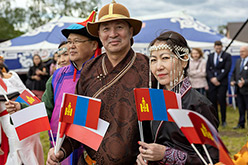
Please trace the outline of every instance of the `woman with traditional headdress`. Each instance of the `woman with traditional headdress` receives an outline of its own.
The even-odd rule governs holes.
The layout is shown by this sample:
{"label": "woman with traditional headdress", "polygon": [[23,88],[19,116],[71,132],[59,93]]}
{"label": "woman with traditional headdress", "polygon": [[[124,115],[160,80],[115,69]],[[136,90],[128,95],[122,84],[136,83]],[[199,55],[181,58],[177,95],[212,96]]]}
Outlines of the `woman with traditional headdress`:
{"label": "woman with traditional headdress", "polygon": [[[150,43],[150,68],[152,73],[159,82],[158,88],[162,88],[168,90],[181,94],[182,109],[188,109],[199,113],[204,116],[217,128],[219,123],[218,123],[216,111],[209,100],[194,89],[192,88],[186,73],[188,67],[188,63],[190,50],[184,37],[177,33],[172,31],[168,31],[163,33]],[[153,162],[155,164],[196,164],[198,165],[203,163],[186,138],[176,124],[177,123],[166,121],[151,121],[151,130],[154,142],[149,144],[144,142],[139,142],[140,146],[139,149],[140,153],[137,158],[137,162],[139,165]],[[218,162],[218,150],[210,145],[206,145],[213,162]],[[198,150],[207,161],[207,157],[201,145],[195,145]]]}

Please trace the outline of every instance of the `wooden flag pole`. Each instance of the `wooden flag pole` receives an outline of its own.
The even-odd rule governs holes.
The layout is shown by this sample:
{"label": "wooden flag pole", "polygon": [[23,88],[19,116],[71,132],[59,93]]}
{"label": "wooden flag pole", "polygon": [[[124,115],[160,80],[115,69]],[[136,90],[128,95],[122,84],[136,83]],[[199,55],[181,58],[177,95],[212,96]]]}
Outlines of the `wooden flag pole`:
{"label": "wooden flag pole", "polygon": [[191,145],[195,151],[198,155],[205,165],[209,165],[207,163],[197,149],[192,142]]}
{"label": "wooden flag pole", "polygon": [[203,145],[202,145],[205,152],[207,156],[210,163],[210,165],[213,165],[213,163],[208,151],[204,143]]}

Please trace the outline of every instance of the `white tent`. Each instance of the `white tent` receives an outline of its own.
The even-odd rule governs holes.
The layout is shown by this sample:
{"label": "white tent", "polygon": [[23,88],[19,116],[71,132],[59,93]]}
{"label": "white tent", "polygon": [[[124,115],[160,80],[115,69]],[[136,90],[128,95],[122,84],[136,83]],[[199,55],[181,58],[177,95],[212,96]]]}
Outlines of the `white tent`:
{"label": "white tent", "polygon": [[[135,50],[140,51],[143,53],[147,53],[147,48],[150,42],[158,36],[162,32],[166,30],[170,30],[175,31],[179,33],[185,37],[190,47],[198,47],[203,49],[206,54],[213,50],[213,43],[218,40],[222,41],[224,46],[227,46],[231,41],[231,40],[219,34],[211,28],[200,22],[191,16],[185,13],[180,11],[175,12],[163,13],[156,15],[144,16],[144,17],[137,18],[143,20],[142,30],[138,35],[134,37],[135,42],[134,46],[133,46]],[[231,46],[228,50],[232,55],[238,55],[240,46],[247,44],[242,42],[234,41]]]}
{"label": "white tent", "polygon": [[0,43],[0,54],[4,55],[5,61],[9,68],[18,72],[26,72],[32,64],[32,57],[36,52],[41,56],[44,61],[51,57],[56,50],[61,41],[65,41],[66,39],[61,32],[62,29],[66,28],[73,23],[80,22],[86,20],[82,18],[66,17],[61,17],[52,20],[46,24],[27,33],[19,37]]}

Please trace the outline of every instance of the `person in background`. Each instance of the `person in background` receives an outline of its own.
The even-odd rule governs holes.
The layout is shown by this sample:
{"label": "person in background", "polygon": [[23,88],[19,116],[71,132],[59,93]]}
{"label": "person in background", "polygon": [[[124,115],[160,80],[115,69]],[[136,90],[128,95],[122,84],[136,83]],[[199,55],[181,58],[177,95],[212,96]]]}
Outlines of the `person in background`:
{"label": "person in background", "polygon": [[0,57],[0,63],[3,67],[1,71],[4,73],[8,73],[9,71],[8,67],[4,64],[4,58],[1,54]]}
{"label": "person in background", "polygon": [[54,72],[57,68],[57,63],[58,55],[57,51],[56,51],[53,56],[52,63],[51,62],[49,69],[50,67],[49,71],[50,75],[53,75]]}
{"label": "person in background", "polygon": [[44,92],[46,87],[45,87],[47,79],[48,79],[48,72],[46,67],[43,63],[41,57],[37,54],[36,53],[33,57],[33,65],[29,70],[27,76],[28,80],[27,78],[26,84],[27,88],[28,88],[41,99],[41,97],[43,93]]}
{"label": "person in background", "polygon": [[[210,54],[209,55],[207,62],[206,73],[207,71],[207,79],[209,88],[207,96],[209,99],[213,104],[217,112],[218,112],[218,103],[220,104],[221,118],[221,122],[222,127],[226,127],[226,100],[228,85],[228,75],[230,71],[232,63],[231,55],[225,51],[225,54],[222,50],[223,46],[221,41],[215,41],[214,46],[215,52]],[[219,117],[218,118],[220,121]]]}
{"label": "person in background", "polygon": [[4,152],[4,154],[8,154],[6,162],[0,162],[1,164],[12,165],[23,165],[21,164],[30,165],[38,165],[44,164],[44,161],[42,145],[40,141],[40,135],[39,133],[26,138],[21,141],[19,141],[15,128],[11,123],[10,116],[9,114],[13,113],[17,110],[10,112],[6,109],[10,105],[11,100],[13,100],[24,90],[26,89],[25,85],[24,85],[19,77],[15,72],[11,71],[7,73],[2,73],[0,69],[0,75],[7,87],[7,97],[8,97],[10,101],[8,102],[7,103],[1,92],[0,97],[0,124],[2,127],[5,134],[6,134],[9,147],[9,152]]}
{"label": "person in background", "polygon": [[69,65],[70,65],[70,58],[69,53],[68,51],[69,47],[66,41],[62,41],[64,42],[61,42],[58,48],[57,53],[58,54],[57,59],[57,69],[61,67],[63,67]]}
{"label": "person in background", "polygon": [[[164,32],[150,43],[150,69],[152,73],[158,81],[160,85],[164,86],[164,90],[169,90],[181,94],[182,109],[188,109],[199,113],[208,119],[217,130],[218,125],[217,114],[211,102],[204,96],[191,87],[191,85],[187,76],[187,71],[190,49],[186,41],[182,35],[172,31]],[[184,165],[182,164],[199,165],[203,163],[196,153],[187,139],[178,127],[175,122],[165,121],[151,121],[151,128],[154,143],[139,142],[140,146],[139,149],[140,153],[138,156],[136,161],[138,165],[145,165],[149,163],[170,165],[173,164]],[[214,163],[218,161],[218,150],[210,145],[206,145],[212,159]],[[208,159],[204,151],[201,145],[196,145],[196,147],[206,161]]]}
{"label": "person in background", "polygon": [[[80,76],[81,71],[85,64],[85,62],[90,60],[97,56],[101,49],[102,45],[100,41],[97,37],[94,37],[87,32],[86,27],[87,22],[94,21],[95,16],[96,12],[94,10],[87,19],[83,22],[73,24],[66,28],[62,30],[62,34],[67,38],[67,44],[63,44],[58,50],[58,54],[66,58],[60,63],[59,61],[60,68],[56,70],[52,76],[51,81],[49,80],[46,85],[46,89],[42,97],[42,100],[45,104],[53,135],[55,141],[56,141],[60,110],[62,100],[63,96],[63,93],[74,93],[75,91],[76,84]],[[61,162],[62,165],[72,165],[77,164],[78,159],[79,155],[83,154],[83,147],[76,150],[66,159]],[[66,65],[68,61],[68,57],[63,55],[69,52],[69,65]],[[12,106],[17,107],[19,103],[13,103]],[[52,140],[50,136],[51,147],[53,147]],[[60,56],[57,60],[60,61]]]}
{"label": "person in background", "polygon": [[201,49],[199,48],[192,48],[190,61],[189,62],[189,67],[187,71],[189,79],[191,83],[192,87],[202,94],[205,95],[205,90],[208,90],[208,86],[206,78],[206,61],[203,57],[203,53]]}
{"label": "person in background", "polygon": [[[237,129],[241,128],[241,129],[245,128],[246,117],[246,112],[248,109],[248,46],[242,46],[240,49],[240,59],[237,60],[231,78],[231,83],[230,81],[231,86],[235,86],[235,88],[237,96],[237,100],[239,111],[239,120],[237,126],[232,129]],[[248,112],[247,114],[247,121],[248,119]]]}
{"label": "person in background", "polygon": [[[130,47],[133,43],[133,37],[141,31],[142,22],[139,20],[131,18],[126,7],[112,0],[112,3],[108,4],[101,8],[98,17],[98,22],[87,24],[87,30],[92,35],[100,38],[106,52],[86,63],[81,73],[81,75],[76,87],[76,94],[86,96],[97,98],[101,99],[101,103],[100,118],[110,123],[110,125],[97,152],[95,151],[85,145],[84,144],[85,153],[81,155],[81,158],[78,164],[109,164],[113,165],[128,164],[135,164],[135,161],[138,154],[138,140],[140,139],[138,125],[133,88],[148,87],[149,64],[147,56],[136,52]],[[61,149],[55,156],[54,149],[50,149],[48,154],[47,165],[55,164],[65,158],[75,149],[82,144],[72,138],[66,137]]]}

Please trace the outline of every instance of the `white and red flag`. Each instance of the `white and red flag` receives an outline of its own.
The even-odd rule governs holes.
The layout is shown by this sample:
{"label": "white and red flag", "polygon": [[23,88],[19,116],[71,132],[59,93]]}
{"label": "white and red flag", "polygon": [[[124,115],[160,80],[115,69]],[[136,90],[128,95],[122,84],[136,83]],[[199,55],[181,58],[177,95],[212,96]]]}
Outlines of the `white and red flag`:
{"label": "white and red flag", "polygon": [[198,113],[190,110],[180,110],[180,111],[173,109],[169,109],[168,111],[176,123],[190,143],[201,144],[208,144],[213,146],[219,149],[219,153],[220,157],[219,161],[225,164],[229,165],[233,165],[233,162],[228,154],[228,151],[219,136],[218,133],[214,127],[205,117]]}
{"label": "white and red flag", "polygon": [[65,134],[70,137],[88,146],[96,151],[97,151],[104,137],[109,125],[109,123],[99,118],[97,129],[97,130],[83,126],[78,125],[74,124],[69,124],[66,129]]}
{"label": "white and red flag", "polygon": [[34,134],[48,130],[50,130],[50,126],[46,110],[45,106],[46,105],[42,102],[26,108],[12,114],[11,117],[12,120],[17,133],[18,137],[20,141]]}

